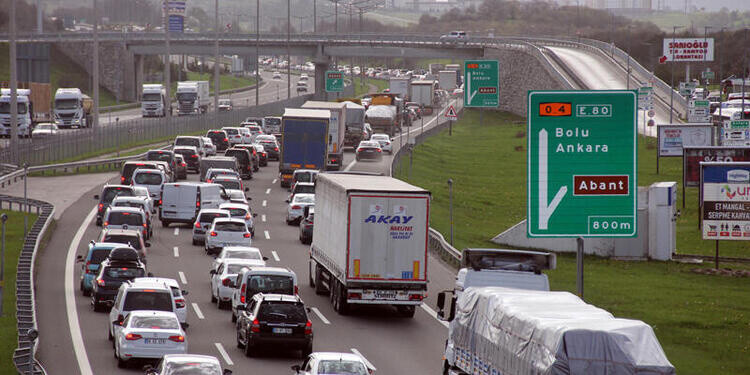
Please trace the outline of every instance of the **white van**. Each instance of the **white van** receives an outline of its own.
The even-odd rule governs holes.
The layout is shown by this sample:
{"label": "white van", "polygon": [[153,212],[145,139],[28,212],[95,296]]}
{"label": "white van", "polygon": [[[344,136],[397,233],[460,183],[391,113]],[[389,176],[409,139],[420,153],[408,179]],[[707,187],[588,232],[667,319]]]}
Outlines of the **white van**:
{"label": "white van", "polygon": [[162,203],[159,213],[159,217],[163,227],[168,227],[172,222],[193,224],[201,207],[199,183],[185,182],[179,183],[167,183],[162,186]]}
{"label": "white van", "polygon": [[209,209],[218,209],[221,204],[230,202],[230,198],[226,192],[225,188],[222,185],[213,183],[204,183],[197,185],[199,186],[200,208]]}
{"label": "white van", "polygon": [[291,270],[287,268],[273,267],[251,267],[244,268],[240,271],[234,284],[235,288],[232,294],[231,305],[232,314],[231,321],[236,323],[237,315],[237,307],[241,305],[246,306],[247,302],[251,300],[256,293],[266,293],[296,295],[298,294],[298,286],[296,274]]}
{"label": "white van", "polygon": [[162,187],[164,184],[169,182],[169,178],[166,173],[159,169],[137,169],[133,172],[132,181],[132,185],[135,187],[145,187],[148,191],[151,197],[158,203],[161,199],[161,195]]}

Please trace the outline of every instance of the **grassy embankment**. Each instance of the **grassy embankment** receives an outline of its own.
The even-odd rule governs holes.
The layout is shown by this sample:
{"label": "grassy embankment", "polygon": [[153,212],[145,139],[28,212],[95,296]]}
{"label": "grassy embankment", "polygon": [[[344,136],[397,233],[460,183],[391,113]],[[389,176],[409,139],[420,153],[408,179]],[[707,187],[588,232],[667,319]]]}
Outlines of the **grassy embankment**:
{"label": "grassy embankment", "polygon": [[[0,317],[0,358],[4,358],[0,363],[0,373],[5,374],[13,374],[17,372],[11,359],[17,344],[16,317],[16,311],[15,307],[16,303],[15,287],[16,279],[16,269],[19,255],[23,245],[24,217],[23,213],[4,210],[0,210],[0,215],[6,213],[9,217],[6,223],[4,283],[2,303],[3,305],[3,313]],[[30,228],[36,219],[37,215],[29,214],[28,221]]]}
{"label": "grassy embankment", "polygon": [[[240,77],[229,74],[224,74],[220,76],[220,90],[226,90],[235,89],[255,85],[255,77]],[[212,95],[214,91],[214,81],[210,73],[187,72],[187,77],[183,77],[183,80],[196,81],[209,81],[209,90]],[[177,82],[176,77],[173,77],[174,81],[172,82],[171,89],[172,96],[176,92]]]}
{"label": "grassy embankment", "polygon": [[[673,262],[622,262],[591,256],[586,258],[585,283],[586,300],[620,317],[644,320],[653,327],[669,359],[681,374],[738,374],[750,371],[747,359],[750,355],[750,284],[746,278],[700,275],[691,270],[712,265],[692,265]],[[431,208],[431,225],[445,235],[449,234],[447,178],[454,179],[454,235],[457,248],[473,247],[496,247],[489,239],[526,217],[526,125],[524,119],[510,114],[485,111],[483,126],[478,125],[478,111],[467,111],[453,129],[453,136],[449,137],[446,130],[415,148],[412,176],[408,179],[408,163],[403,163],[396,169],[396,176],[433,192]],[[713,254],[714,242],[701,240],[697,225],[697,188],[687,190],[687,205],[677,223],[677,252],[690,254]],[[655,172],[655,140],[641,137],[639,141],[638,185],[648,185],[657,181],[681,181],[681,160],[676,158],[661,159],[659,176]],[[559,255],[557,269],[548,272],[553,289],[576,292],[576,273],[575,256]],[[721,245],[721,254],[727,256],[750,256],[747,244],[725,240]],[[734,264],[725,266],[744,267]]]}

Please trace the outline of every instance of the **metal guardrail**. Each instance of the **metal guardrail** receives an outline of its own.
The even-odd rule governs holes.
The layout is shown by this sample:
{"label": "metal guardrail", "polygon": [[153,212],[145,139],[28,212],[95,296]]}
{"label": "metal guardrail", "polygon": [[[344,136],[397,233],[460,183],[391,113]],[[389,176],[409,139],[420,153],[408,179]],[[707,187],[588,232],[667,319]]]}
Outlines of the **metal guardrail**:
{"label": "metal guardrail", "polygon": [[33,374],[46,375],[46,371],[40,363],[34,359],[38,345],[39,339],[31,341],[26,333],[31,329],[37,330],[34,278],[34,269],[35,259],[40,242],[51,221],[54,210],[54,206],[46,202],[33,199],[27,199],[27,206],[23,198],[0,195],[0,208],[7,202],[9,210],[13,210],[13,204],[17,205],[19,211],[30,212],[32,207],[36,208],[37,219],[31,227],[25,238],[23,246],[18,259],[16,278],[16,309],[17,331],[17,347],[14,352],[12,360],[19,374],[27,375],[33,365]]}

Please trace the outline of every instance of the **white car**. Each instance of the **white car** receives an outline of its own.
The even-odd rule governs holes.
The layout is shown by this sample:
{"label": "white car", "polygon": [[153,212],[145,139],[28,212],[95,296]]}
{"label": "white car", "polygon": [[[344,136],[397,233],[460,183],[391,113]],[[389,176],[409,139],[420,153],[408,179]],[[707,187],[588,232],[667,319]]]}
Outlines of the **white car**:
{"label": "white car", "polygon": [[220,218],[230,218],[230,213],[227,211],[219,209],[201,209],[196,218],[195,222],[193,223],[192,240],[192,245],[198,245],[204,242],[206,234],[215,219]]}
{"label": "white car", "polygon": [[228,259],[234,259],[251,261],[255,263],[254,266],[265,266],[265,262],[269,258],[262,256],[260,249],[255,247],[233,246],[229,246],[224,248],[214,260],[210,269],[216,271],[223,262]]}
{"label": "white car", "polygon": [[231,111],[233,108],[233,103],[231,99],[219,99],[218,106],[218,110],[221,111]]}
{"label": "white car", "polygon": [[252,246],[252,235],[243,220],[239,219],[216,218],[205,235],[205,243],[204,247],[207,254],[218,254],[223,247],[230,246]]}
{"label": "white car", "polygon": [[206,182],[212,182],[213,179],[220,176],[231,176],[240,179],[240,176],[238,172],[234,170],[225,168],[210,168],[206,171],[205,178]]}
{"label": "white car", "polygon": [[189,294],[187,290],[182,290],[175,279],[154,277],[149,277],[148,280],[152,280],[166,284],[171,289],[175,307],[174,311],[183,329],[188,328],[187,317],[187,304],[185,296]]}
{"label": "white car", "polygon": [[[222,203],[219,208],[223,210],[229,211],[232,218],[236,218],[244,220],[253,237],[254,237],[254,222],[253,217],[257,216],[257,214],[252,213],[250,208],[248,204],[242,203]],[[241,195],[244,196],[244,191]]]}
{"label": "white car", "polygon": [[135,196],[139,197],[143,197],[146,201],[148,207],[152,214],[156,214],[156,207],[154,199],[151,196],[147,188],[140,186],[133,186],[133,192]]}
{"label": "white car", "polygon": [[273,72],[273,74],[272,79],[277,80],[281,80],[282,78],[281,74],[278,72],[277,71]]}
{"label": "white car", "polygon": [[243,268],[250,268],[259,266],[256,261],[241,259],[227,259],[215,270],[211,270],[211,301],[217,303],[217,308],[222,309],[226,307],[230,303],[235,287],[237,276]]}
{"label": "white car", "polygon": [[57,125],[52,123],[39,123],[34,129],[31,133],[32,138],[36,138],[54,136],[58,135],[59,130]]}
{"label": "white car", "polygon": [[253,142],[253,138],[254,138],[252,133],[249,128],[243,127],[239,127],[238,130],[240,134],[242,137],[242,142],[239,143],[242,144],[249,144]]}
{"label": "white car", "polygon": [[245,194],[246,193],[242,190],[234,189],[225,189],[226,194],[229,198],[229,202],[231,203],[247,205],[249,204],[248,199]]}
{"label": "white car", "polygon": [[204,141],[204,144],[206,152],[206,156],[215,156],[217,152],[217,148],[216,147],[213,143],[210,137],[202,137]]}
{"label": "white car", "polygon": [[129,361],[136,358],[145,358],[158,359],[167,354],[186,354],[188,345],[185,333],[180,326],[177,316],[173,312],[155,311],[139,311],[131,311],[123,321],[122,326],[117,326],[115,334],[115,356],[118,362],[118,367],[122,368],[126,367]]}
{"label": "white car", "polygon": [[165,173],[158,169],[138,169],[133,172],[132,181],[132,186],[145,187],[148,191],[151,197],[157,202],[161,200],[162,188],[164,184],[169,182],[169,179]]}
{"label": "white car", "polygon": [[308,356],[302,364],[291,367],[297,374],[312,375],[369,375],[374,373],[374,370],[369,368],[364,360],[359,356],[353,353],[315,352]]}
{"label": "white car", "polygon": [[210,356],[190,354],[169,354],[164,356],[155,368],[149,365],[144,366],[144,371],[146,375],[174,375],[197,374],[224,375],[232,375],[232,370],[226,369],[222,372],[221,365],[217,358]]}
{"label": "white car", "polygon": [[315,195],[307,193],[297,193],[288,205],[287,211],[286,224],[298,223],[302,218],[304,214],[304,208],[307,206],[314,206],[315,200]]}
{"label": "white car", "polygon": [[380,133],[376,133],[371,136],[370,141],[376,141],[379,143],[382,150],[389,153],[390,154],[392,154],[392,141],[389,135],[388,134]]}

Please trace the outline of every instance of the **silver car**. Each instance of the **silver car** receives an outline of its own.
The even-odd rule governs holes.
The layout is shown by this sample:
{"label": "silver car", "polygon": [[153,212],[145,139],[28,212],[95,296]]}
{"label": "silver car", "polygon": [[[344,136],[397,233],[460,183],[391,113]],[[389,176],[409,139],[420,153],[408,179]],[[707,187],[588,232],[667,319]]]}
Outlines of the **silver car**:
{"label": "silver car", "polygon": [[198,245],[205,242],[205,235],[215,219],[220,218],[231,218],[229,211],[218,209],[202,209],[198,214],[196,220],[193,225],[192,240],[192,245]]}
{"label": "silver car", "polygon": [[298,193],[300,194],[295,194],[294,198],[288,203],[286,222],[290,225],[294,223],[299,223],[303,216],[305,207],[310,206],[314,206],[315,200],[315,195],[306,193]]}
{"label": "silver car", "polygon": [[244,220],[253,237],[254,237],[254,223],[253,218],[257,216],[257,214],[251,212],[249,205],[240,203],[222,203],[219,208],[230,212],[231,217]]}
{"label": "silver car", "polygon": [[207,254],[217,254],[226,246],[252,246],[252,234],[245,223],[243,219],[225,218],[217,218],[206,233],[205,238],[205,243],[204,247]]}

